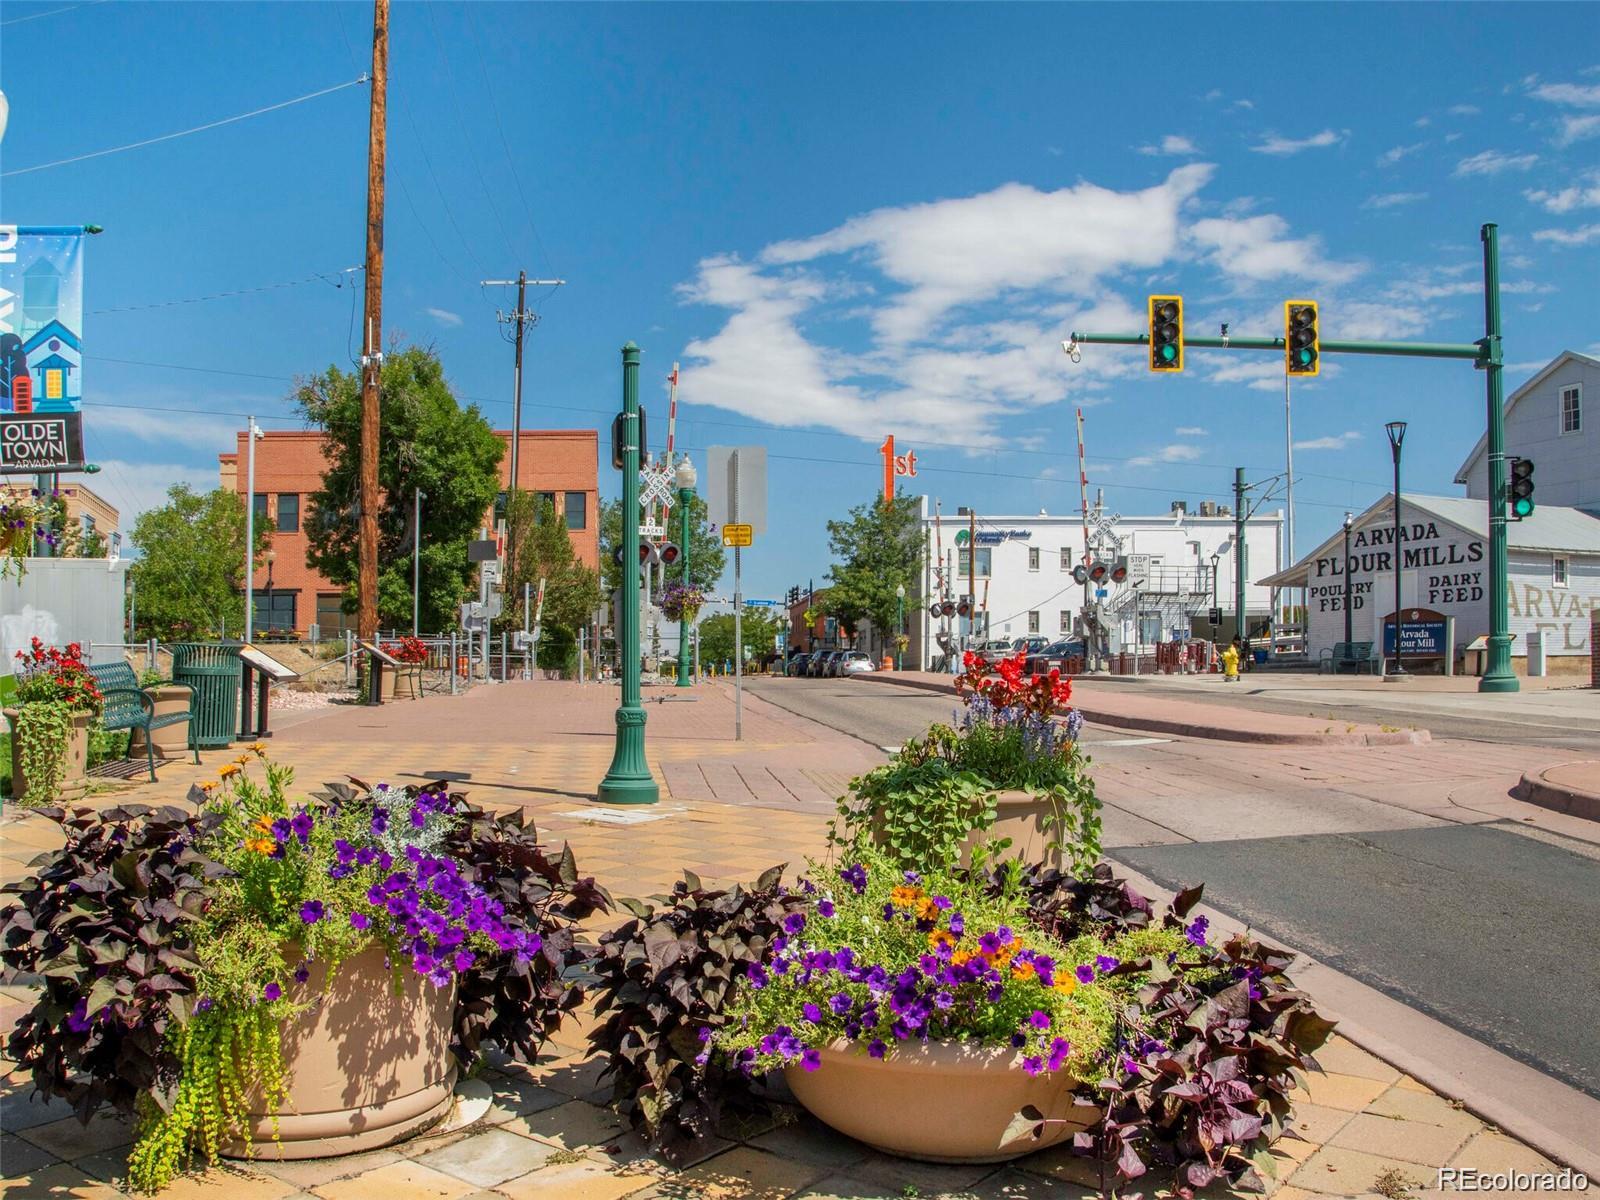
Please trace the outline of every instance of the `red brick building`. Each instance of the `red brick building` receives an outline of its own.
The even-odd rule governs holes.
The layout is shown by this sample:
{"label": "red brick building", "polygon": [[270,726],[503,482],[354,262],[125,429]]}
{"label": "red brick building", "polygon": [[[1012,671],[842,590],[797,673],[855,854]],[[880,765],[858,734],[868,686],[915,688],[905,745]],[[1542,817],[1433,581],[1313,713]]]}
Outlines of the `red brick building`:
{"label": "red brick building", "polygon": [[[314,431],[265,431],[256,444],[255,481],[256,522],[272,531],[271,598],[266,595],[268,568],[257,569],[256,578],[256,627],[306,632],[314,622],[325,637],[353,626],[354,617],[341,613],[341,590],[308,565],[306,526],[311,495],[321,487],[326,461],[323,435]],[[598,570],[599,545],[598,476],[598,433],[592,430],[523,430],[518,458],[519,488],[545,494],[565,518],[578,560]],[[247,432],[238,432],[234,452],[219,454],[221,486],[243,495],[247,487]],[[496,431],[508,449],[501,461],[501,486],[509,484],[511,432]]]}

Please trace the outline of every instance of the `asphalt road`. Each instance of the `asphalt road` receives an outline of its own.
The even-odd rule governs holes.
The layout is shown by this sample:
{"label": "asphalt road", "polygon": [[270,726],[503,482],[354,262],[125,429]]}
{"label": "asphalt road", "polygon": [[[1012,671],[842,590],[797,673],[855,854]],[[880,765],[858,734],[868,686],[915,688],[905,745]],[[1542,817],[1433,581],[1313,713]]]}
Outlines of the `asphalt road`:
{"label": "asphalt road", "polygon": [[[1600,1098],[1600,969],[1595,930],[1600,928],[1600,847],[1509,822],[1470,826],[1436,823],[1419,827],[1328,830],[1327,793],[1310,788],[1271,797],[1275,829],[1303,824],[1310,832],[1282,836],[1192,840],[1193,827],[1166,845],[1117,845],[1112,831],[1160,818],[1173,798],[1117,802],[1123,812],[1107,811],[1108,855],[1171,888],[1204,880],[1208,903],[1423,1012],[1589,1094]],[[772,703],[888,750],[953,714],[950,698],[844,680],[752,680],[750,689]],[[1085,734],[1097,757],[1135,763],[1143,756],[1182,754],[1183,741],[1131,737],[1091,727]],[[1399,814],[1375,805],[1374,817]]]}

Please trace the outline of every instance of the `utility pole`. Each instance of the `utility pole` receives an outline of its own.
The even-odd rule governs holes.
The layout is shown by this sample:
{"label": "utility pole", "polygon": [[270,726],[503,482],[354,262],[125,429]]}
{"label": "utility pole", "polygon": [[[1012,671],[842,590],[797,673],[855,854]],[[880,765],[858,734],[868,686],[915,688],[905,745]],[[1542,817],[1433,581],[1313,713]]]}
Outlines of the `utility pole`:
{"label": "utility pole", "polygon": [[374,20],[369,131],[364,323],[358,526],[358,633],[363,640],[372,640],[377,633],[378,541],[378,467],[380,424],[379,380],[383,358],[381,340],[386,112],[389,0],[374,0]]}
{"label": "utility pole", "polygon": [[511,314],[497,313],[497,321],[514,326],[514,385],[512,433],[510,451],[510,468],[508,492],[519,490],[519,463],[523,375],[523,345],[525,328],[538,323],[539,315],[528,311],[526,305],[526,288],[530,283],[536,286],[561,286],[566,282],[560,279],[542,280],[528,280],[524,270],[520,270],[516,280],[482,280],[480,286],[517,286],[517,307]]}
{"label": "utility pole", "polygon": [[1508,553],[1506,519],[1507,495],[1504,442],[1501,320],[1497,224],[1484,224],[1480,231],[1484,255],[1485,336],[1482,342],[1488,409],[1488,427],[1486,433],[1486,463],[1490,544],[1489,635],[1484,677],[1479,682],[1480,692],[1517,692],[1520,686],[1510,664],[1511,637],[1508,618]]}
{"label": "utility pole", "polygon": [[414,488],[413,540],[413,608],[412,637],[419,637],[420,587],[420,522],[421,502],[425,495],[420,488]]}
{"label": "utility pole", "polygon": [[1236,468],[1234,485],[1235,603],[1236,635],[1244,642],[1246,638],[1245,619],[1245,578],[1247,557],[1245,542],[1245,498],[1246,486],[1244,480],[1245,468]]}
{"label": "utility pole", "polygon": [[1085,668],[1092,672],[1097,668],[1098,641],[1094,631],[1091,585],[1087,573],[1091,564],[1089,542],[1089,514],[1082,410],[1080,406],[1076,411],[1076,418],[1078,438],[1078,459],[1080,474],[1080,495],[1082,508],[1084,545],[1082,563],[1085,574],[1083,586],[1083,627],[1085,642]]}
{"label": "utility pole", "polygon": [[245,597],[244,630],[243,640],[247,643],[253,641],[253,577],[255,562],[254,494],[255,484],[255,445],[259,432],[254,417],[250,415],[247,419],[247,489],[246,502]]}
{"label": "utility pole", "polygon": [[976,640],[976,600],[975,573],[977,546],[976,537],[976,520],[975,509],[969,508],[969,543],[968,547],[969,559],[967,606],[968,610],[968,649],[972,648],[971,643]]}

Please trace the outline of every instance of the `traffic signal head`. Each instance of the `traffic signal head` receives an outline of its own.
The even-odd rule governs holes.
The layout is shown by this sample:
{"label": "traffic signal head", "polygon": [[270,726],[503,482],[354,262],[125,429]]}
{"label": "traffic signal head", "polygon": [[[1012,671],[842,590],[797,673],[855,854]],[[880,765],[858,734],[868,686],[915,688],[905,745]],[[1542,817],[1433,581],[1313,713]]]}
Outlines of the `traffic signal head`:
{"label": "traffic signal head", "polygon": [[1096,584],[1104,583],[1109,573],[1109,567],[1103,562],[1097,561],[1092,564],[1089,570],[1089,579]]}
{"label": "traffic signal head", "polygon": [[1079,564],[1072,569],[1072,576],[1075,582],[1081,584],[1088,582],[1088,568],[1081,564]]}
{"label": "traffic signal head", "polygon": [[954,615],[956,611],[956,606],[954,602],[947,599],[942,602],[939,607],[941,615],[945,617],[949,617]]}
{"label": "traffic signal head", "polygon": [[1290,375],[1317,376],[1320,368],[1320,336],[1318,326],[1318,307],[1316,302],[1307,300],[1292,300],[1285,303],[1285,324],[1286,370]]}
{"label": "traffic signal head", "polygon": [[1534,472],[1534,462],[1525,458],[1511,458],[1510,463],[1510,477],[1508,487],[1508,503],[1513,519],[1520,520],[1532,515],[1535,509],[1533,476]]}
{"label": "traffic signal head", "polygon": [[972,613],[973,607],[971,603],[970,597],[963,596],[956,607],[957,614],[963,617],[969,617]]}
{"label": "traffic signal head", "polygon": [[1151,371],[1183,371],[1183,334],[1182,298],[1178,296],[1152,296],[1148,298],[1150,365]]}
{"label": "traffic signal head", "polygon": [[1128,561],[1126,556],[1118,556],[1110,572],[1110,578],[1113,583],[1122,584],[1128,577]]}

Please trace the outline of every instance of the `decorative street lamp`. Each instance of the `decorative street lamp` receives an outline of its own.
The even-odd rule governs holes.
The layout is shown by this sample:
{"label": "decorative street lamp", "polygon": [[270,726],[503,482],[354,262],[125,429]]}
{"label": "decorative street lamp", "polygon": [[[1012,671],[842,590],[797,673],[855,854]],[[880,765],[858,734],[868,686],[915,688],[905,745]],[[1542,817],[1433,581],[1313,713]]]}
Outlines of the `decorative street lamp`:
{"label": "decorative street lamp", "polygon": [[639,348],[631,340],[622,347],[623,375],[623,408],[619,430],[622,444],[621,514],[622,579],[617,639],[621,685],[621,703],[615,714],[616,730],[613,759],[597,791],[598,801],[627,804],[651,804],[659,802],[659,787],[650,772],[645,756],[646,714],[641,704],[639,531],[640,501],[641,417],[638,394]]}
{"label": "decorative street lamp", "polygon": [[897,602],[896,649],[895,668],[897,672],[903,670],[903,652],[900,639],[905,635],[904,603],[906,592],[904,584],[898,584],[896,590]]}
{"label": "decorative street lamp", "polygon": [[1353,639],[1350,569],[1350,542],[1353,523],[1353,514],[1346,512],[1343,519],[1344,542],[1344,560],[1343,564],[1344,582],[1343,606],[1344,610],[1344,640],[1346,644],[1345,653],[1347,657],[1350,652],[1348,648]]}
{"label": "decorative street lamp", "polygon": [[[690,582],[690,504],[697,481],[697,473],[690,460],[686,457],[677,465],[675,477],[677,485],[681,522],[680,527],[680,549],[682,565],[681,583],[687,588]],[[680,613],[679,640],[676,687],[691,687],[689,643],[689,615],[685,610]]]}
{"label": "decorative street lamp", "polygon": [[272,602],[273,578],[273,571],[276,555],[275,549],[268,548],[264,551],[262,556],[267,568],[267,577],[265,585],[265,617],[264,628],[269,633],[274,631],[276,627]]}
{"label": "decorative street lamp", "polygon": [[1394,668],[1390,677],[1404,678],[1406,674],[1403,666],[1402,653],[1403,615],[1401,601],[1401,572],[1403,557],[1400,543],[1401,531],[1401,454],[1407,423],[1403,421],[1390,421],[1385,427],[1392,450],[1394,473],[1394,527],[1393,550],[1395,623]]}

